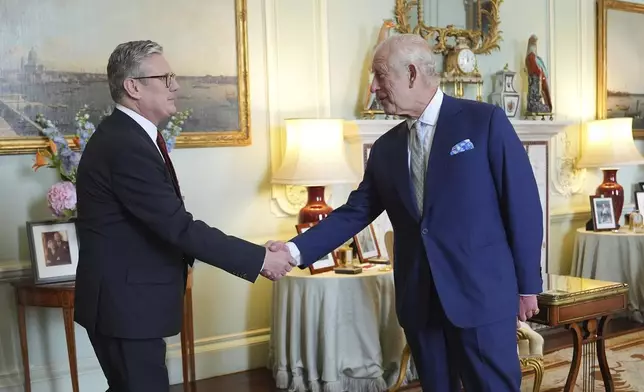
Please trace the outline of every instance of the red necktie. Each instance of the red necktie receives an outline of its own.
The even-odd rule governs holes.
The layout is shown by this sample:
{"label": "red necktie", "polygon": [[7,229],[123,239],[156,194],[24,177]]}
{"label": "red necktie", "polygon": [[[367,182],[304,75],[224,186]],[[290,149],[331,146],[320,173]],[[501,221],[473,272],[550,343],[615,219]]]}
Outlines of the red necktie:
{"label": "red necktie", "polygon": [[173,166],[168,153],[166,144],[164,139],[161,133],[157,131],[157,136],[156,141],[158,145],[164,159],[166,167],[170,173],[176,193],[181,199],[181,194],[176,173]]}

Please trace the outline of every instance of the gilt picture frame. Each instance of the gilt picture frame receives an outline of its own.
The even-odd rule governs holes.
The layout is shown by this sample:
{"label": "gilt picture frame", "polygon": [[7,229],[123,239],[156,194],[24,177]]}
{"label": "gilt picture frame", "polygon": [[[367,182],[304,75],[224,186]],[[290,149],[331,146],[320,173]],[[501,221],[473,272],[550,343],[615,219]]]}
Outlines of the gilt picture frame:
{"label": "gilt picture frame", "polygon": [[644,53],[631,43],[632,38],[644,34],[644,4],[618,0],[596,0],[596,84],[597,88],[596,105],[596,119],[604,119],[614,117],[633,117],[633,138],[638,139],[644,139],[644,80],[641,76],[640,64],[644,59]]}
{"label": "gilt picture frame", "polygon": [[[181,88],[177,91],[176,104],[178,112],[192,110],[191,116],[182,124],[183,130],[177,138],[175,148],[230,146],[246,146],[252,143],[250,124],[248,41],[247,22],[247,0],[229,0],[217,2],[193,0],[187,17],[176,19],[176,2],[160,0],[151,8],[145,3],[117,0],[107,3],[96,0],[69,0],[64,7],[36,0],[11,2],[3,12],[4,28],[0,33],[0,47],[6,50],[0,57],[0,155],[34,153],[48,144],[35,118],[38,113],[57,124],[71,146],[75,130],[75,114],[85,105],[89,106],[90,120],[97,126],[101,117],[114,110],[107,82],[106,68],[109,55],[118,44],[130,40],[149,39],[160,44]],[[155,23],[139,23],[144,19],[154,19]],[[43,20],[49,21],[44,29]]]}

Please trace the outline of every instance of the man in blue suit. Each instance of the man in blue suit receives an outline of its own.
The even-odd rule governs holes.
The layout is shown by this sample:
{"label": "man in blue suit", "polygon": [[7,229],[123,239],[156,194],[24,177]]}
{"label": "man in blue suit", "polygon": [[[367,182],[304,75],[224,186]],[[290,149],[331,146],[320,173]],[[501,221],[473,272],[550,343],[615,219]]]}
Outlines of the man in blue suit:
{"label": "man in blue suit", "polygon": [[521,377],[516,338],[517,317],[523,321],[538,313],[536,295],[542,291],[540,260],[543,233],[542,210],[535,179],[526,151],[503,111],[490,104],[452,98],[441,92],[430,45],[418,35],[396,35],[383,42],[376,50],[372,66],[375,75],[372,86],[386,113],[401,115],[406,119],[377,140],[373,145],[362,182],[350,195],[347,202],[314,227],[286,243],[272,242],[267,245],[274,250],[286,246],[303,269],[362,230],[385,210],[394,228],[394,272],[398,321],[404,329],[425,392],[459,391],[461,382],[467,391],[514,392],[520,389]]}

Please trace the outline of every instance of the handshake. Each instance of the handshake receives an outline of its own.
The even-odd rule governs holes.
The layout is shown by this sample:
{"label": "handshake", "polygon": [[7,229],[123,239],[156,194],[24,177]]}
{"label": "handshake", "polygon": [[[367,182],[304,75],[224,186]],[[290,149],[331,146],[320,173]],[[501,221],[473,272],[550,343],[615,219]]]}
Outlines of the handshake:
{"label": "handshake", "polygon": [[261,275],[273,281],[277,281],[284,276],[291,270],[293,266],[297,266],[297,262],[292,256],[288,248],[284,242],[274,241],[268,241],[265,245],[266,249],[266,253],[264,261],[264,265],[262,270]]}

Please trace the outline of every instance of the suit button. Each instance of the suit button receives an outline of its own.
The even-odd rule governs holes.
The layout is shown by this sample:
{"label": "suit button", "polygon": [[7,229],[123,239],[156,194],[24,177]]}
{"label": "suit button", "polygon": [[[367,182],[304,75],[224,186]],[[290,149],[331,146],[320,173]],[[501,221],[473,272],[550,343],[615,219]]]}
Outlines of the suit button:
{"label": "suit button", "polygon": [[421,235],[426,235],[428,232],[429,231],[425,228],[423,228],[421,232],[423,234]]}

